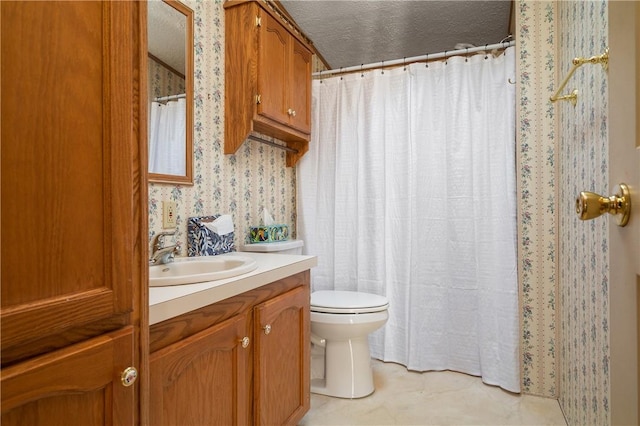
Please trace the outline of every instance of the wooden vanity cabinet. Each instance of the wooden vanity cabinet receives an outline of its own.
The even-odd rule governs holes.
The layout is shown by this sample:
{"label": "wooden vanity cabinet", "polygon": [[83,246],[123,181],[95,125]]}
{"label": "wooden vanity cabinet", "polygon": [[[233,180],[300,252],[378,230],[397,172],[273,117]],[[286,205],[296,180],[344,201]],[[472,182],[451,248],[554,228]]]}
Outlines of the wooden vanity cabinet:
{"label": "wooden vanity cabinet", "polygon": [[298,160],[308,149],[311,127],[311,68],[312,54],[305,39],[287,24],[266,3],[255,1],[229,1],[224,3],[225,15],[225,154],[234,154],[253,131],[282,140],[291,148],[296,149],[298,153],[287,152],[287,166],[294,166]]}
{"label": "wooden vanity cabinet", "polygon": [[310,408],[309,361],[309,272],[306,271],[152,326],[150,332],[151,347],[150,370],[151,381],[150,404],[150,424],[196,424],[219,425],[244,424],[267,425],[296,424]]}
{"label": "wooden vanity cabinet", "polygon": [[1,346],[2,365],[0,384],[2,425],[54,425],[133,424],[141,422],[140,379],[125,387],[120,377],[129,366],[144,372],[144,352],[140,339],[144,332],[144,317],[148,304],[146,296],[146,246],[146,212],[147,196],[140,143],[145,126],[141,127],[140,78],[142,63],[140,20],[145,8],[142,2],[55,2],[1,1],[0,5],[1,35],[1,187]]}
{"label": "wooden vanity cabinet", "polygon": [[250,347],[244,347],[242,341],[246,336],[247,314],[239,314],[153,353],[150,358],[150,425],[176,425],[180,424],[201,425],[247,425],[250,414],[248,409],[250,384],[249,355]]}
{"label": "wooden vanity cabinet", "polygon": [[309,327],[310,305],[309,286],[297,288],[257,305],[254,309],[254,395],[256,403],[254,407],[254,424],[265,425],[296,424],[309,409],[310,405],[310,331]]}

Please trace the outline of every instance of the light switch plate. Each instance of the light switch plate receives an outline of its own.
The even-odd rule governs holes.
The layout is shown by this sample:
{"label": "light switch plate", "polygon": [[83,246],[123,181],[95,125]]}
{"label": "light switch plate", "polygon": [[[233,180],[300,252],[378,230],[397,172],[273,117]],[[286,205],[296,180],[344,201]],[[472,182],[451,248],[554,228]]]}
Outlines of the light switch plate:
{"label": "light switch plate", "polygon": [[163,228],[174,228],[177,226],[177,222],[176,218],[177,214],[176,210],[177,208],[177,203],[170,201],[163,201]]}

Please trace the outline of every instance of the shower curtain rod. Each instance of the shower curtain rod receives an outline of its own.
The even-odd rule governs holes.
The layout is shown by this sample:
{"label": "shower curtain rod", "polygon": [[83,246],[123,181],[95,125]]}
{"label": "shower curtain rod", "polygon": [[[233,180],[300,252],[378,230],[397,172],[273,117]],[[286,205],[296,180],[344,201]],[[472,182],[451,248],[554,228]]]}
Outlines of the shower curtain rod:
{"label": "shower curtain rod", "polygon": [[462,49],[441,52],[439,53],[417,56],[394,60],[361,65],[323,71],[313,73],[312,76],[317,77],[334,74],[361,71],[398,65],[405,65],[416,62],[424,61],[432,59],[439,59],[464,54],[473,53],[481,51],[488,51],[496,49],[505,49],[514,45],[515,45],[515,41],[510,41],[493,44]]}
{"label": "shower curtain rod", "polygon": [[168,96],[160,97],[155,98],[154,101],[158,102],[162,101],[166,101],[183,98],[186,98],[186,94],[180,94],[176,95],[172,95]]}

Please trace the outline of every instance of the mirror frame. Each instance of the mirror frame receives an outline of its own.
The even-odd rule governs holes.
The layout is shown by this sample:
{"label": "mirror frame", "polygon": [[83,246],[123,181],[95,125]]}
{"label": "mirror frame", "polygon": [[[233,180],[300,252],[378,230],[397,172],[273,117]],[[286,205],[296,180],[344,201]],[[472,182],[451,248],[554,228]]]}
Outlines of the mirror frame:
{"label": "mirror frame", "polygon": [[[163,2],[172,7],[185,16],[186,20],[185,49],[185,68],[186,136],[185,147],[186,163],[186,172],[185,176],[153,173],[148,173],[148,181],[156,183],[164,183],[188,185],[193,185],[193,143],[194,99],[193,87],[194,73],[194,36],[193,31],[194,23],[193,10],[184,4],[177,0],[162,0]],[[147,146],[149,144],[147,136]]]}

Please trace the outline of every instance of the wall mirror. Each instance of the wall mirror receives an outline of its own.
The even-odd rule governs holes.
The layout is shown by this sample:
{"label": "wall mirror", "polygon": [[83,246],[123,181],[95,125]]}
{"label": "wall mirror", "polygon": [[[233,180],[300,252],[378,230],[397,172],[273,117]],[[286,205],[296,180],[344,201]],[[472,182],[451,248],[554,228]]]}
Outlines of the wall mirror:
{"label": "wall mirror", "polygon": [[148,174],[150,182],[189,184],[193,184],[192,174],[193,138],[193,10],[176,0],[153,0],[147,2],[148,68],[148,93],[149,97],[148,124]]}

